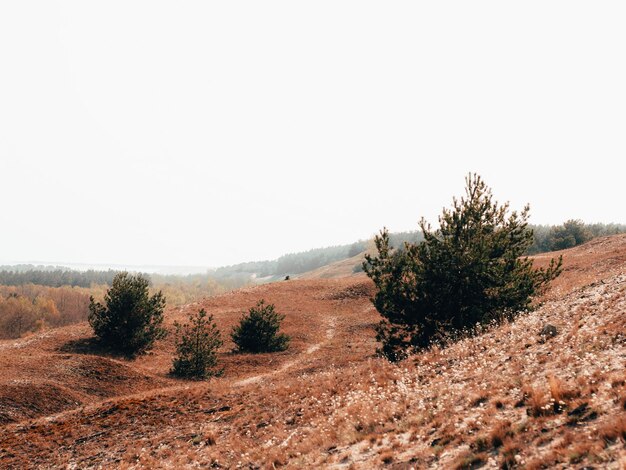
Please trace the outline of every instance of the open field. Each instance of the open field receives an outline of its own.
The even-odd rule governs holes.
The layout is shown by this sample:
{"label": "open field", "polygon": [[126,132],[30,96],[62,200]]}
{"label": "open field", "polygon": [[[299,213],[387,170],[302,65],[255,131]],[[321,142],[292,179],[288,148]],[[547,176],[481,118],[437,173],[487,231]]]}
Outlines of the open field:
{"label": "open field", "polygon": [[[219,356],[225,376],[202,383],[176,380],[168,376],[175,344],[172,337],[160,342],[152,352],[133,361],[100,353],[90,340],[90,329],[85,323],[51,330],[18,340],[0,341],[0,468],[171,468],[211,466],[217,468],[329,467],[334,468],[540,468],[626,468],[626,235],[595,239],[577,248],[563,251],[565,269],[536,311],[521,316],[518,320],[442,350],[433,349],[395,366],[375,357],[374,327],[379,317],[369,301],[374,289],[364,274],[324,279],[299,279],[243,289],[165,312],[168,326],[202,307],[214,315],[226,341]],[[293,337],[290,349],[280,354],[232,355],[228,333],[244,311],[263,298],[285,314],[284,331]],[[555,338],[541,338],[538,333],[546,323],[558,327]],[[536,256],[539,266],[558,253]],[[347,273],[347,264],[335,271]],[[332,268],[322,275],[332,277]]]}

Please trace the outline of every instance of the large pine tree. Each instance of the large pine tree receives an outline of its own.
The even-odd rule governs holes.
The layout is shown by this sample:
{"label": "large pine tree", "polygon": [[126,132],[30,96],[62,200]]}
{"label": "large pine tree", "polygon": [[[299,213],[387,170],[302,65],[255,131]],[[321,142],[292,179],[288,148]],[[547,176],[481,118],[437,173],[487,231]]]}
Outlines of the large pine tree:
{"label": "large pine tree", "polygon": [[386,228],[375,239],[378,256],[367,255],[363,269],[374,282],[377,289],[373,302],[383,319],[377,329],[377,338],[382,344],[379,352],[391,360],[401,359],[411,352],[429,346],[435,341],[443,340],[481,324],[511,319],[519,312],[529,308],[533,297],[561,272],[562,259],[553,260],[547,269],[535,269],[531,260],[523,256],[533,241],[533,233],[527,226],[529,207],[525,207],[521,213],[509,211],[509,203],[499,205],[493,198],[490,190],[477,174],[466,177],[466,195],[459,200],[454,197],[452,209],[444,209],[439,219],[439,229],[433,230],[423,218],[419,223],[425,241],[416,244],[406,243],[403,250],[392,250]]}

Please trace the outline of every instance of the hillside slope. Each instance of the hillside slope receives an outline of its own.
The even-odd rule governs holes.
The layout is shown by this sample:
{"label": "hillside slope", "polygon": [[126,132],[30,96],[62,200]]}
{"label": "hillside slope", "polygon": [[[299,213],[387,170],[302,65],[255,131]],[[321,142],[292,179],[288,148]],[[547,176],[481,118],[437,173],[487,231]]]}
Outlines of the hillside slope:
{"label": "hillside slope", "polygon": [[[373,286],[363,275],[340,279],[286,281],[242,290],[167,312],[168,324],[203,306],[213,314],[225,334],[243,312],[262,297],[286,314],[285,331],[293,336],[292,348],[284,353],[254,356],[229,354],[232,344],[226,344],[219,355],[226,369],[225,377],[205,383],[177,381],[167,376],[173,350],[173,338],[159,344],[155,352],[132,362],[94,354],[86,325],[64,328],[16,341],[0,342],[0,420],[0,466],[10,468],[102,467],[175,468],[210,465],[214,468],[330,467],[335,468],[494,468],[502,466],[509,468],[623,468],[626,462],[626,236],[613,236],[562,252],[566,269],[540,307],[509,324],[441,350],[433,349],[395,366],[373,356],[376,346],[373,327],[379,318],[368,299]],[[538,334],[547,323],[556,326],[558,334],[551,339]]]}
{"label": "hillside slope", "polygon": [[362,272],[355,272],[355,268],[361,265],[364,258],[362,253],[357,255],[343,260],[337,261],[308,272],[295,276],[296,279],[332,279],[356,276],[364,277],[366,275]]}

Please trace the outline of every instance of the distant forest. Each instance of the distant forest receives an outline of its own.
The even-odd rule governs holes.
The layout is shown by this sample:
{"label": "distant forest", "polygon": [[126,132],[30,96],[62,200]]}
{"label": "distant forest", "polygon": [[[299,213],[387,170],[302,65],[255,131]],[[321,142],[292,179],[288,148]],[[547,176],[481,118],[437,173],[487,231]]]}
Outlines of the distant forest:
{"label": "distant forest", "polygon": [[591,224],[586,224],[579,220],[569,220],[559,226],[541,225],[534,225],[530,227],[534,233],[534,243],[529,249],[529,254],[534,254],[570,248],[586,242],[596,237],[613,235],[622,233],[626,233],[626,224],[618,224],[614,223],[608,224],[599,223]]}
{"label": "distant forest", "polygon": [[0,285],[11,286],[18,286],[31,283],[37,285],[53,287],[69,286],[74,287],[90,287],[93,285],[110,285],[117,271],[112,270],[102,271],[91,270],[85,271],[70,270],[62,267],[52,267],[28,265],[22,265],[12,266],[0,266]]}
{"label": "distant forest", "polygon": [[[49,327],[61,326],[86,320],[89,297],[93,295],[96,299],[101,300],[117,271],[79,271],[58,267],[27,265],[0,266],[0,338],[14,338]],[[313,270],[339,260],[355,257],[373,249],[372,240],[361,240],[355,243],[311,250],[305,252],[288,254],[275,260],[243,263],[220,268],[206,273],[185,276],[171,275],[144,275],[150,278],[153,291],[162,290],[169,306],[184,305],[207,296],[218,294],[254,283],[271,281]],[[571,220],[561,225],[553,226],[538,225],[530,227],[534,232],[534,242],[527,254],[564,249],[578,245],[598,236],[626,233],[626,224],[585,224],[581,221]],[[420,242],[423,238],[419,231],[390,234],[391,245],[401,250],[405,242]],[[361,270],[361,256],[354,263],[354,273]]]}
{"label": "distant forest", "polygon": [[[315,249],[304,252],[288,254],[275,260],[267,261],[248,262],[220,268],[211,273],[217,278],[239,278],[253,275],[262,279],[274,280],[289,275],[295,275],[310,271],[334,262],[355,256],[371,248],[372,244],[370,240],[361,240],[354,243]],[[563,224],[555,226],[543,225],[532,225],[528,227],[534,231],[534,242],[528,251],[528,255],[568,248],[585,242],[595,237],[626,233],[626,224],[586,224],[577,220],[569,220]],[[405,242],[417,243],[423,240],[423,235],[417,231],[390,233],[391,246],[402,249]],[[355,271],[359,270],[360,263],[355,263]]]}
{"label": "distant forest", "polygon": [[[76,271],[65,268],[27,265],[0,266],[0,339],[9,338],[18,338],[26,334],[52,327],[62,326],[87,320],[90,295],[101,302],[117,271]],[[250,283],[250,279],[241,281],[230,279],[217,280],[205,274],[183,276],[143,274],[151,280],[151,291],[162,291],[166,298],[168,306],[180,306],[196,301],[202,298],[238,288]]]}
{"label": "distant forest", "polygon": [[243,276],[248,277],[253,274],[258,278],[270,278],[303,273],[337,261],[356,256],[367,248],[367,241],[359,241],[352,244],[313,249],[303,252],[284,255],[276,260],[249,262],[219,268],[211,273],[218,278],[235,278]]}
{"label": "distant forest", "polygon": [[[250,281],[251,275],[258,281],[270,281],[284,276],[301,274],[338,261],[356,256],[372,247],[372,240],[360,240],[350,244],[313,249],[303,252],[286,254],[274,260],[247,262],[224,267],[209,271],[205,274],[175,275],[143,274],[151,279],[153,286],[196,286],[210,284],[213,290],[221,291],[240,287]],[[113,278],[118,271],[113,270],[103,271],[90,270],[86,271],[69,270],[68,268],[27,265],[0,266],[0,285],[9,286],[18,286],[29,284],[52,287],[61,287],[65,286],[86,288],[105,285],[110,286]],[[527,254],[533,254],[569,248],[585,242],[595,237],[626,233],[626,224],[586,224],[577,220],[570,220],[558,226],[540,225],[528,226],[534,233],[534,242]],[[391,246],[401,249],[405,242],[420,242],[423,238],[422,233],[415,231],[390,233]]]}

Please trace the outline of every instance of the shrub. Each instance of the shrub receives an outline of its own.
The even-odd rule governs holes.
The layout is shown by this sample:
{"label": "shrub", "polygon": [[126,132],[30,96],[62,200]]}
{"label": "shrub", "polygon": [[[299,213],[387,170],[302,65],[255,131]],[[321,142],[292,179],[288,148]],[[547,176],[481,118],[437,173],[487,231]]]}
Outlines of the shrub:
{"label": "shrub", "polygon": [[167,333],[162,327],[165,298],[160,291],[150,297],[149,293],[149,280],[140,275],[130,275],[125,271],[115,276],[104,298],[104,305],[90,298],[89,313],[88,320],[100,342],[104,345],[114,350],[131,356],[144,352],[152,347],[155,341],[164,337]]}
{"label": "shrub", "polygon": [[583,222],[579,220],[568,220],[561,226],[552,228],[548,236],[548,242],[551,250],[559,250],[568,248],[582,244],[592,239],[594,234],[587,228]]}
{"label": "shrub", "polygon": [[277,313],[273,304],[265,304],[264,300],[260,300],[255,307],[250,308],[249,312],[241,318],[239,325],[234,327],[231,336],[233,341],[236,345],[239,352],[249,352],[253,353],[282,351],[288,348],[290,337],[283,333],[278,333],[281,321],[286,317]]}
{"label": "shrub", "polygon": [[18,338],[28,332],[36,330],[41,317],[36,307],[35,303],[25,297],[14,294],[5,299],[0,296],[0,339],[9,338]]}
{"label": "shrub", "polygon": [[530,208],[525,207],[521,213],[509,212],[509,204],[500,205],[492,199],[491,191],[477,174],[466,177],[466,196],[458,200],[454,197],[452,209],[444,209],[439,219],[440,228],[434,232],[423,218],[419,224],[424,237],[423,243],[405,243],[404,250],[394,250],[390,247],[388,231],[384,228],[375,240],[378,256],[367,255],[363,267],[368,276],[373,280],[377,290],[373,302],[383,319],[377,329],[377,338],[382,344],[378,352],[392,360],[398,360],[415,350],[428,347],[434,342],[446,340],[474,327],[513,318],[520,311],[530,308],[532,296],[544,289],[561,271],[561,259],[552,261],[547,269],[534,269],[532,260],[522,257],[533,240],[533,232],[526,227]]}
{"label": "shrub", "polygon": [[217,351],[223,344],[220,333],[211,315],[207,316],[206,310],[201,309],[196,315],[189,315],[189,322],[182,325],[176,322],[176,347],[177,355],[173,361],[172,374],[181,377],[203,379],[221,374],[222,370],[217,368]]}

